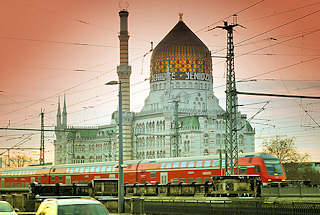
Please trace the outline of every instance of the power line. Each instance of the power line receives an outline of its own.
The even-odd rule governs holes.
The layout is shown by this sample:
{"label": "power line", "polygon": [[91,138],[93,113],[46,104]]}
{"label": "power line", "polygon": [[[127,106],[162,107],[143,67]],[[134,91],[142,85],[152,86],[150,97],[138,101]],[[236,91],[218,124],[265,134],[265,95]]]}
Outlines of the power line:
{"label": "power line", "polygon": [[260,17],[254,19],[242,20],[242,22],[250,22],[259,20],[269,18],[274,16],[278,16],[283,14],[288,13],[302,9],[313,6],[319,4],[320,4],[320,2],[315,2],[317,3],[313,3],[291,9],[281,11],[277,12],[274,12],[273,14]]}
{"label": "power line", "polygon": [[[318,10],[313,12],[312,12],[300,17],[285,23],[272,28],[263,32],[248,38],[239,42],[235,44],[236,46],[245,42],[249,40],[253,39],[262,35],[273,31],[277,29],[281,28],[285,26],[293,23],[300,20],[317,13],[320,12],[320,10]],[[213,54],[219,53],[219,52],[224,50],[227,48],[223,48],[223,49],[213,52]]]}
{"label": "power line", "polygon": [[265,93],[261,93],[245,92],[240,92],[238,91],[235,93],[245,95],[262,96],[279,97],[295,98],[299,98],[314,99],[320,99],[320,97],[318,96],[309,96],[293,95],[277,94]]}
{"label": "power line", "polygon": [[202,28],[194,32],[196,33],[207,29],[221,22],[226,20],[234,15],[238,15],[243,12],[263,2],[265,0],[261,0],[257,2],[242,9],[234,13],[233,14],[223,18],[220,20],[216,22]]}
{"label": "power line", "polygon": [[108,45],[93,44],[77,42],[68,42],[60,41],[50,40],[38,39],[24,38],[14,37],[4,36],[0,36],[0,39],[13,40],[24,41],[37,42],[41,42],[57,44],[68,45],[82,46],[99,47],[115,48],[119,48],[119,47]]}

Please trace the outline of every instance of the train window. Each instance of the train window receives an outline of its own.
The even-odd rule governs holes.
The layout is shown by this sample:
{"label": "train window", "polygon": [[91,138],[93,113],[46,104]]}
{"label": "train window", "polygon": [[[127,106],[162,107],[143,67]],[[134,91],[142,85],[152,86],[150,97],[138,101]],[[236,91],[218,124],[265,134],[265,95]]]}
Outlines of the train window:
{"label": "train window", "polygon": [[84,168],[82,168],[84,167],[80,168],[80,173],[83,173],[84,172]]}
{"label": "train window", "polygon": [[111,171],[115,171],[116,167],[115,169],[115,166],[113,166]]}
{"label": "train window", "polygon": [[110,173],[109,178],[115,178],[115,174],[111,174]]}
{"label": "train window", "polygon": [[38,176],[38,182],[41,182],[41,176]]}
{"label": "train window", "polygon": [[21,187],[25,187],[25,183],[23,181],[21,184]]}
{"label": "train window", "polygon": [[188,183],[191,183],[195,180],[193,178],[188,178]]}
{"label": "train window", "polygon": [[202,178],[198,177],[197,179],[196,177],[196,182],[198,183],[202,183]]}
{"label": "train window", "polygon": [[204,183],[209,182],[210,182],[210,178],[206,177],[205,179],[204,177]]}
{"label": "train window", "polygon": [[180,181],[181,182],[186,183],[186,179],[185,178],[181,178]]}
{"label": "train window", "polygon": [[173,164],[173,168],[179,168],[179,162],[174,162]]}
{"label": "train window", "polygon": [[31,183],[35,182],[35,177],[31,177]]}
{"label": "train window", "polygon": [[174,163],[167,163],[166,169],[167,168],[172,168]]}
{"label": "train window", "polygon": [[247,174],[247,168],[245,167],[240,167],[240,174]]}
{"label": "train window", "polygon": [[166,167],[166,163],[162,163],[161,165],[161,169],[164,169]]}
{"label": "train window", "polygon": [[179,179],[178,178],[174,178],[173,181],[173,183],[179,183]]}
{"label": "train window", "polygon": [[85,170],[86,173],[89,172],[89,167],[86,167]]}
{"label": "train window", "polygon": [[51,180],[54,181],[55,181],[55,176],[51,176]]}
{"label": "train window", "polygon": [[63,176],[60,175],[59,178],[60,182],[61,181],[63,180]]}
{"label": "train window", "polygon": [[70,168],[67,168],[66,173],[70,173]]}
{"label": "train window", "polygon": [[75,173],[78,173],[79,172],[79,168],[75,168]]}
{"label": "train window", "polygon": [[73,173],[74,172],[74,168],[71,168],[70,171],[70,173]]}
{"label": "train window", "polygon": [[261,171],[259,166],[255,166],[255,171],[256,173],[260,173]]}
{"label": "train window", "polygon": [[97,167],[96,168],[96,172],[100,172],[100,166],[99,166]]}
{"label": "train window", "polygon": [[202,167],[202,165],[203,161],[196,161],[196,167]]}
{"label": "train window", "polygon": [[108,166],[107,168],[107,172],[110,172],[111,170],[111,166]]}
{"label": "train window", "polygon": [[195,162],[193,161],[189,161],[188,166],[190,169],[192,167],[193,169]]}
{"label": "train window", "polygon": [[187,162],[181,162],[181,168],[183,168],[187,167]]}
{"label": "train window", "polygon": [[219,168],[220,164],[219,166],[219,160],[213,160],[212,163],[212,167],[216,167]]}
{"label": "train window", "polygon": [[105,172],[106,167],[104,165],[101,169],[101,172]]}
{"label": "train window", "polygon": [[204,165],[204,167],[210,167],[211,165],[211,160],[205,160]]}
{"label": "train window", "polygon": [[150,178],[156,178],[156,172],[155,171],[151,171],[150,174]]}
{"label": "train window", "polygon": [[71,184],[71,176],[66,176],[66,184]]}
{"label": "train window", "polygon": [[91,173],[93,173],[95,169],[95,167],[91,167],[90,170]]}

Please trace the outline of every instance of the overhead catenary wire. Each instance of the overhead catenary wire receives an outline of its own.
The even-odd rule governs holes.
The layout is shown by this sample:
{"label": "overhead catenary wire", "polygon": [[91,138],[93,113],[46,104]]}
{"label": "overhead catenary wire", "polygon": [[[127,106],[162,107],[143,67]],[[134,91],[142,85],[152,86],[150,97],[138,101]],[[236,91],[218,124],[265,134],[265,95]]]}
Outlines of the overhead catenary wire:
{"label": "overhead catenary wire", "polygon": [[[236,46],[245,42],[253,39],[263,35],[267,33],[269,33],[277,29],[281,28],[298,21],[315,14],[319,12],[320,12],[320,10],[315,10],[317,11],[314,11],[305,15],[289,21],[285,23],[279,25],[267,30],[250,37],[241,41],[237,43],[235,43],[235,47]],[[212,53],[213,54],[219,53],[220,52],[226,49],[227,48],[222,48],[224,49],[221,49]]]}

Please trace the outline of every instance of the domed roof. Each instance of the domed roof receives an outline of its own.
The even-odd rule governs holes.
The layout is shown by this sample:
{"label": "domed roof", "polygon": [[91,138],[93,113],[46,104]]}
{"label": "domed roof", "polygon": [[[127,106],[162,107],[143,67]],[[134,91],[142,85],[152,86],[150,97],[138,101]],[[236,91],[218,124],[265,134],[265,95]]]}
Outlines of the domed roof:
{"label": "domed roof", "polygon": [[[152,54],[150,67],[151,73],[150,75],[158,73],[166,72],[166,65],[169,60],[171,70],[170,68],[170,72],[193,72],[212,73],[212,61],[210,52],[206,45],[189,29],[183,21],[179,21],[174,27],[161,41],[154,49]],[[181,69],[181,67],[188,68],[192,69]],[[194,66],[197,64],[199,66]]]}

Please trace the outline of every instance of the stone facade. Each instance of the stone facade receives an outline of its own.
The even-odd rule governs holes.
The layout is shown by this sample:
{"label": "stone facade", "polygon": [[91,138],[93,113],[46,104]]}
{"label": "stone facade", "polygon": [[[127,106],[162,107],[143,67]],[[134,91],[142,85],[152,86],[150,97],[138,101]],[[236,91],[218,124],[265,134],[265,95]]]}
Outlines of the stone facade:
{"label": "stone facade", "polygon": [[[124,146],[124,160],[133,159],[146,159],[196,156],[218,154],[220,150],[224,151],[225,133],[226,129],[224,117],[225,111],[220,107],[218,98],[213,94],[213,81],[211,53],[198,37],[180,20],[176,25],[154,49],[151,59],[150,78],[150,92],[141,111],[133,114],[128,106],[123,112]],[[94,127],[83,128],[79,127],[67,127],[66,122],[61,124],[60,102],[59,102],[57,118],[57,131],[62,128],[68,128],[66,132],[56,132],[55,149],[55,163],[78,163],[117,160],[118,152],[118,125],[118,112],[113,112],[111,124]],[[238,135],[239,152],[255,152],[255,131],[246,119],[246,115],[238,112]],[[118,74],[121,82],[129,83],[130,74],[125,81],[118,68]],[[130,105],[129,93],[125,98],[125,103]],[[130,90],[130,86],[125,85],[124,91]],[[63,119],[68,116],[63,114]]]}

